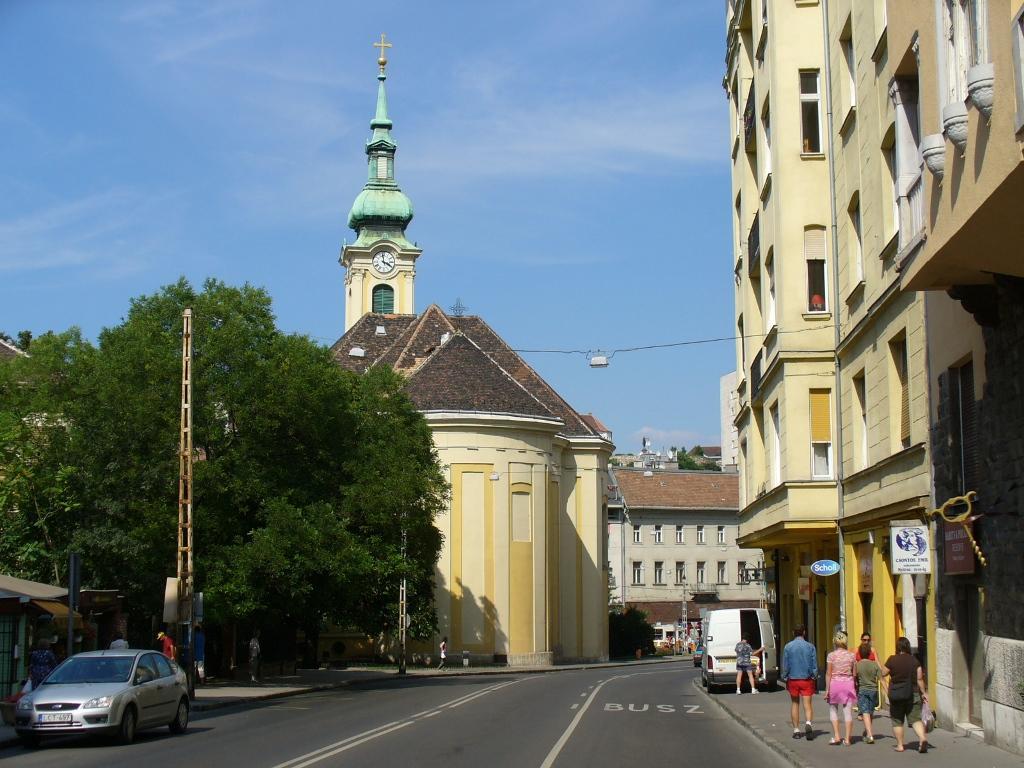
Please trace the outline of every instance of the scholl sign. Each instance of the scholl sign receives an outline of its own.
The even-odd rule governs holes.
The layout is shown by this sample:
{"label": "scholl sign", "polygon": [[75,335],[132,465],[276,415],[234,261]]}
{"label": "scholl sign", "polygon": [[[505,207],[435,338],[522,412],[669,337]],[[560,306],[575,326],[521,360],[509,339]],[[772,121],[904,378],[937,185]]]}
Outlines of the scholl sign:
{"label": "scholl sign", "polygon": [[829,576],[837,574],[840,570],[840,566],[838,562],[831,560],[821,560],[814,562],[811,566],[812,573],[818,576]]}

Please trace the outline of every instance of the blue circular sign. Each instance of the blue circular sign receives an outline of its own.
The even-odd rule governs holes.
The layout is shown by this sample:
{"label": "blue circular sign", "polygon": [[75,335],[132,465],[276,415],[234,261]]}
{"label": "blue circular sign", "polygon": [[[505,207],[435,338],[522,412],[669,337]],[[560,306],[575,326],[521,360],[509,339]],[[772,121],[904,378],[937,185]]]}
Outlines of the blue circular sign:
{"label": "blue circular sign", "polygon": [[814,562],[811,566],[812,573],[818,576],[830,576],[839,573],[840,569],[839,563],[833,560],[824,559]]}

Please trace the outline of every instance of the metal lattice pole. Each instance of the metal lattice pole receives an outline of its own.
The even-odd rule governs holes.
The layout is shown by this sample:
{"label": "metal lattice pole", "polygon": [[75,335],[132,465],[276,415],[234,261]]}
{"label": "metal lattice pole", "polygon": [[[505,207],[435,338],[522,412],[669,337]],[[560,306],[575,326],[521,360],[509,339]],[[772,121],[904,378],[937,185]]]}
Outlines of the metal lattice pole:
{"label": "metal lattice pole", "polygon": [[183,628],[188,657],[183,660],[189,680],[189,691],[194,690],[194,666],[192,656],[192,622],[194,589],[193,566],[193,481],[192,386],[192,309],[185,309],[183,315],[181,401],[177,551],[177,572],[179,605],[178,616],[180,624]]}

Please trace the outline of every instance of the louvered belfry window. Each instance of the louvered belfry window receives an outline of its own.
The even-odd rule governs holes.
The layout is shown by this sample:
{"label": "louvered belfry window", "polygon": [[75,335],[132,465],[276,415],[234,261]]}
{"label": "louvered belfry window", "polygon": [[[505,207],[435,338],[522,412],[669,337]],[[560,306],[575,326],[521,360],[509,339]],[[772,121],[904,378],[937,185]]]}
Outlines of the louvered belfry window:
{"label": "louvered belfry window", "polygon": [[372,312],[379,313],[389,314],[394,313],[394,289],[387,285],[378,285],[373,288],[372,297]]}
{"label": "louvered belfry window", "polygon": [[832,474],[831,412],[830,397],[830,390],[811,390],[809,394],[810,416],[810,426],[812,473],[812,478],[830,478]]}

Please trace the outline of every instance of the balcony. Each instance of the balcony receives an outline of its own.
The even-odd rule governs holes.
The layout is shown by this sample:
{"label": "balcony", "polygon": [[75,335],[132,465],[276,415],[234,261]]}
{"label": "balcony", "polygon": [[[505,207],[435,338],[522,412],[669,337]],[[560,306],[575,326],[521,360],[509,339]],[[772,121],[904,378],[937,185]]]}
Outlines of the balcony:
{"label": "balcony", "polygon": [[750,229],[748,233],[747,242],[748,275],[753,277],[759,274],[760,264],[760,241],[759,212],[754,218]]}
{"label": "balcony", "polygon": [[744,140],[745,150],[749,153],[756,153],[756,123],[755,94],[753,82],[752,82],[748,93],[743,112]]}
{"label": "balcony", "polygon": [[756,400],[759,394],[762,378],[762,360],[763,350],[759,350],[752,360],[750,368],[750,391],[751,401]]}
{"label": "balcony", "polygon": [[905,194],[899,198],[899,248],[901,252],[912,244],[924,230],[924,194],[923,175],[919,172],[915,178],[907,185]]}

